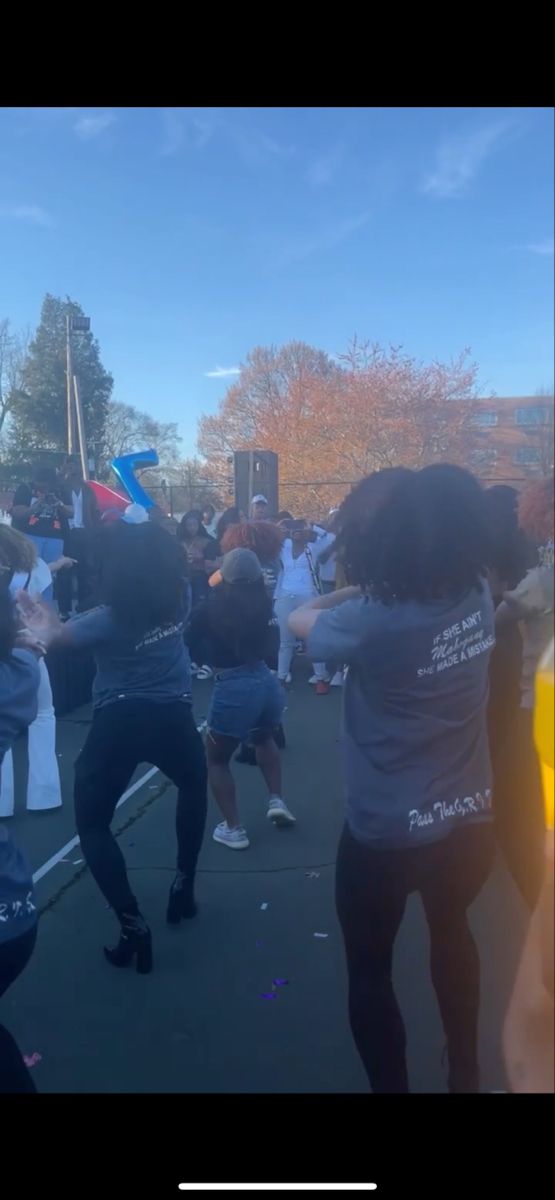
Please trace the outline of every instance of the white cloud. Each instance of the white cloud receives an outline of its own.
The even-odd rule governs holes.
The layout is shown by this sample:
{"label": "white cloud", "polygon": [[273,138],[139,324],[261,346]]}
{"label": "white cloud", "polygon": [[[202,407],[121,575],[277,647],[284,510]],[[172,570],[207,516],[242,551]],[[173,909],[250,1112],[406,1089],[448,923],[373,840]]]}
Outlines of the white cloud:
{"label": "white cloud", "polygon": [[210,141],[217,128],[216,122],[210,115],[196,114],[190,110],[183,108],[169,108],[161,110],[163,128],[161,149],[161,153],[166,156],[171,156],[183,148],[188,149],[201,149]]}
{"label": "white cloud", "polygon": [[24,204],[0,208],[0,217],[7,219],[22,221],[44,227],[50,227],[53,223],[52,218],[48,212],[40,206]]}
{"label": "white cloud", "polygon": [[253,125],[241,123],[234,117],[230,119],[224,110],[216,108],[193,109],[189,108],[169,108],[160,110],[162,121],[162,139],[160,151],[165,156],[171,156],[182,150],[201,150],[216,137],[231,145],[241,160],[248,166],[256,166],[272,160],[286,157],[293,153],[292,147],[283,145]]}
{"label": "white cloud", "polygon": [[542,256],[554,256],[554,238],[549,239],[549,238],[537,243],[530,244],[525,248],[531,253]]}
{"label": "white cloud", "polygon": [[510,128],[508,121],[501,121],[483,127],[470,133],[453,135],[444,139],[438,147],[435,167],[422,181],[421,190],[426,194],[440,198],[454,198],[460,196],[467,190],[480,169],[497,147]]}
{"label": "white cloud", "polygon": [[90,140],[96,138],[112,125],[116,122],[116,116],[112,113],[107,112],[99,114],[80,117],[73,126],[74,130],[78,137],[84,140]]}
{"label": "white cloud", "polygon": [[277,254],[277,266],[284,266],[330,250],[337,246],[366,225],[370,219],[370,213],[366,212],[354,217],[345,219],[329,225],[316,232],[288,239],[281,252]]}
{"label": "white cloud", "polygon": [[233,377],[240,374],[240,367],[219,367],[218,365],[215,369],[205,372],[205,377],[210,378],[221,379]]}
{"label": "white cloud", "polygon": [[330,183],[336,172],[343,156],[341,149],[334,149],[322,155],[313,161],[309,166],[306,172],[306,178],[308,183],[314,187],[323,187]]}

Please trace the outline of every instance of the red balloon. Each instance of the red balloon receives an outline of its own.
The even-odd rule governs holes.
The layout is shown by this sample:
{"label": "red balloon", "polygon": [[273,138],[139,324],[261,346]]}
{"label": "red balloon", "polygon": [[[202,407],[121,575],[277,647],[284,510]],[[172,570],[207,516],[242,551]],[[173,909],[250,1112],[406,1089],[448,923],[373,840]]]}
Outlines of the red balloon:
{"label": "red balloon", "polygon": [[111,488],[95,481],[90,481],[89,485],[94,491],[100,512],[102,513],[109,509],[117,509],[123,512],[130,503],[129,498],[115,491]]}

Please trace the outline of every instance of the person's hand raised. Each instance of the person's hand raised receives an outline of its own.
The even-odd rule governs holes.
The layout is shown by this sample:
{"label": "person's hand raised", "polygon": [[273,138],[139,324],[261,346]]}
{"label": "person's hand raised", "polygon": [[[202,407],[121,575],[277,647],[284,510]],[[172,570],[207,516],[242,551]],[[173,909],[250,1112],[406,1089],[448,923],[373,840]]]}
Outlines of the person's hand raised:
{"label": "person's hand raised", "polygon": [[31,597],[26,591],[22,590],[16,595],[16,608],[25,628],[46,648],[59,637],[63,630],[63,626],[57,615],[51,607],[38,597]]}

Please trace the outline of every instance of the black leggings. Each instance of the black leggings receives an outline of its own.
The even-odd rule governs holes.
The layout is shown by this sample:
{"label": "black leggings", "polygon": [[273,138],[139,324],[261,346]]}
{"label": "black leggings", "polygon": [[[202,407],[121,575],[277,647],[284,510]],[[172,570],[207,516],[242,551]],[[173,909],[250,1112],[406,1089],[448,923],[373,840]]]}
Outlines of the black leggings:
{"label": "black leggings", "polygon": [[[0,1024],[0,1094],[16,1094],[35,1093],[36,1089],[15,1040],[5,1027]],[[37,930],[36,925],[24,934],[0,944],[0,997],[6,991],[22,972],[30,959],[36,942]]]}
{"label": "black leggings", "polygon": [[477,1091],[479,1087],[477,1044],[480,974],[478,951],[468,925],[467,909],[479,893],[492,867],[494,838],[491,825],[475,824],[456,831],[447,838],[431,845],[396,851],[376,850],[355,840],[345,827],[339,847],[336,878],[336,902],[345,944],[349,981],[349,1016],[354,1039],[374,1093],[408,1093],[405,1028],[392,983],[393,948],[410,892],[418,891],[422,898],[431,938],[431,971],[447,1041],[451,1091]]}
{"label": "black leggings", "polygon": [[163,703],[130,699],[116,702],[96,711],[87,740],[76,762],[75,781],[75,807],[77,828],[84,858],[109,905],[119,914],[138,912],[137,902],[130,888],[123,854],[109,827],[117,804],[139,763],[150,762],[168,776],[178,789],[176,828],[178,850],[177,866],[189,879],[193,879],[205,829],[207,802],[207,774],[203,743],[195,725],[191,705],[182,701]]}

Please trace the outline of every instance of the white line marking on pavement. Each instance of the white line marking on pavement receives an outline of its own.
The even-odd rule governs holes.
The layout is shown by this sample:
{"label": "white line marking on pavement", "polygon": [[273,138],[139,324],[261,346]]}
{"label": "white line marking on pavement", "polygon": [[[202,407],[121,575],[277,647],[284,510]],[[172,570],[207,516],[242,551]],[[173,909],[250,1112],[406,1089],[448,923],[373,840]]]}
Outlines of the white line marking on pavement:
{"label": "white line marking on pavement", "polygon": [[[76,835],[69,841],[57,852],[42,865],[33,875],[33,883],[36,884],[47,874],[71,851],[79,844],[79,837]],[[152,767],[123,794],[115,808],[118,808],[122,805],[130,798],[154,776],[158,772],[158,768]]]}
{"label": "white line marking on pavement", "polygon": [[179,1190],[188,1191],[318,1191],[360,1191],[377,1190],[377,1184],[373,1183],[248,1183],[180,1183],[178,1186]]}

